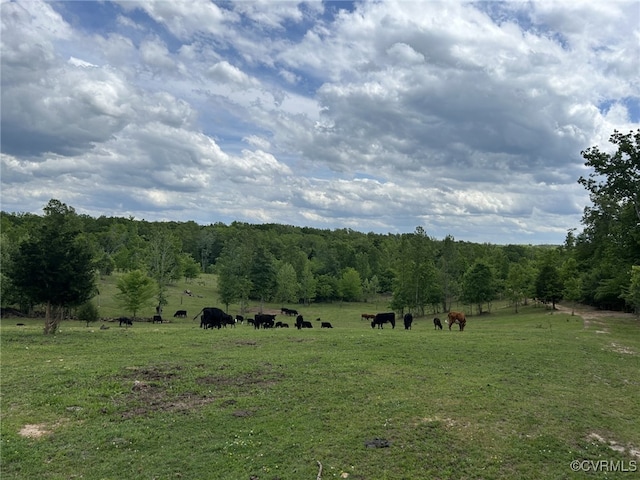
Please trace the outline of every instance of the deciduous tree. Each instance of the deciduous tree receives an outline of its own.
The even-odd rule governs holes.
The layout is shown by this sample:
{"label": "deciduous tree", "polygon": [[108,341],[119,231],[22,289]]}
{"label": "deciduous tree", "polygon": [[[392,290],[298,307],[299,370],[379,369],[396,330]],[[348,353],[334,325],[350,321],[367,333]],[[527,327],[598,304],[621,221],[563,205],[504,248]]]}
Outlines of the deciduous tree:
{"label": "deciduous tree", "polygon": [[150,307],[157,288],[156,282],[141,270],[135,270],[121,276],[117,282],[117,288],[120,292],[116,294],[116,299],[120,306],[135,317],[140,310],[146,307]]}

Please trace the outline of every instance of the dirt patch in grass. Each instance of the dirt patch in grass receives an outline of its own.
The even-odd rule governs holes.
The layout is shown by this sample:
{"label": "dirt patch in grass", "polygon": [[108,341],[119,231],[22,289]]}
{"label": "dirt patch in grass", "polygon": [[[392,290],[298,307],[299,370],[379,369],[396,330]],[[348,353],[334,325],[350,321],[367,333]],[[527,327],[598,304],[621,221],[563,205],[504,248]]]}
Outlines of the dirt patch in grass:
{"label": "dirt patch in grass", "polygon": [[627,453],[631,456],[640,459],[640,448],[636,447],[632,445],[623,445],[616,441],[608,439],[597,433],[593,432],[586,437],[590,441],[596,441],[600,443],[608,445],[610,449],[622,453]]}
{"label": "dirt patch in grass", "polygon": [[582,305],[576,306],[573,310],[572,308],[557,304],[556,308],[561,312],[570,314],[572,311],[583,319],[584,324],[584,328],[597,327],[598,329],[595,333],[608,333],[608,330],[606,320],[612,318],[625,318],[632,319],[636,317],[633,314],[615,311],[603,310],[596,309],[592,307]]}
{"label": "dirt patch in grass", "polygon": [[48,435],[52,434],[55,429],[63,424],[67,420],[63,419],[53,424],[47,424],[43,423],[39,424],[29,424],[25,425],[20,429],[18,433],[22,436],[27,438],[38,439]]}
{"label": "dirt patch in grass", "polygon": [[611,345],[612,350],[618,353],[626,354],[631,355],[636,355],[636,352],[632,349],[628,347],[613,342],[609,345]]}
{"label": "dirt patch in grass", "polygon": [[30,438],[34,438],[36,439],[52,433],[52,432],[46,424],[27,424],[20,429],[19,434],[24,437]]}
{"label": "dirt patch in grass", "polygon": [[129,386],[129,392],[116,400],[116,405],[120,409],[122,418],[132,418],[138,416],[142,416],[161,411],[188,411],[215,401],[216,397],[192,392],[173,393],[172,389],[173,385],[180,377],[183,367],[179,365],[161,364],[143,367],[128,367],[126,373],[119,378],[124,384],[125,389]]}
{"label": "dirt patch in grass", "polygon": [[[223,375],[219,374],[205,375],[195,379],[195,391],[176,393],[173,388],[182,380],[183,367],[179,365],[160,364],[152,366],[127,368],[127,372],[119,378],[124,384],[124,388],[129,389],[127,393],[115,401],[123,419],[143,416],[162,411],[174,412],[179,411],[189,411],[214,402],[221,399],[223,407],[233,405],[225,397],[230,395],[249,394],[257,388],[262,389],[275,385],[283,378],[283,374],[274,370],[269,363],[252,372],[236,375]],[[208,391],[203,394],[196,391],[202,389],[197,387],[206,386]],[[234,416],[249,416],[254,412],[250,412]]]}

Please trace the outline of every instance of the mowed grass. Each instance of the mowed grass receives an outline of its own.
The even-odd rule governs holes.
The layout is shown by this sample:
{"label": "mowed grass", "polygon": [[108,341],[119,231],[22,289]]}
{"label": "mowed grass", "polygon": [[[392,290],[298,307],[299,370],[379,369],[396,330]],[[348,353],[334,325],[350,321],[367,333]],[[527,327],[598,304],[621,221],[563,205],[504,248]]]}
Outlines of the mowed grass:
{"label": "mowed grass", "polygon": [[[602,478],[592,472],[571,472],[572,460],[607,460],[631,467],[640,447],[640,325],[637,320],[615,317],[585,328],[580,317],[527,306],[516,315],[512,309],[497,308],[489,315],[470,317],[465,331],[433,331],[432,316],[417,319],[411,332],[401,326],[376,331],[359,318],[361,313],[387,310],[383,304],[332,304],[298,308],[315,328],[256,330],[249,326],[203,331],[193,319],[197,301],[217,305],[204,296],[174,301],[169,310],[189,302],[190,317],[159,325],[139,321],[127,328],[109,322],[107,330],[66,320],[55,337],[42,336],[42,319],[1,320],[2,479],[316,479],[319,460],[323,466],[322,478],[379,479],[525,479]],[[633,473],[609,473],[606,478],[632,478]],[[333,329],[319,329],[318,317],[333,324]]]}

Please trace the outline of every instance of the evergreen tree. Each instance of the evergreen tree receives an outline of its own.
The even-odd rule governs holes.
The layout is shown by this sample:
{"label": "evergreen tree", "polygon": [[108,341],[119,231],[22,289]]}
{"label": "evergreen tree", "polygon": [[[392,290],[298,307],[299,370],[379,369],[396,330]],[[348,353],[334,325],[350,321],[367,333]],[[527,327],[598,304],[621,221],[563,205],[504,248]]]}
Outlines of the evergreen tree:
{"label": "evergreen tree", "polygon": [[9,263],[8,272],[12,285],[34,304],[43,303],[46,307],[44,334],[55,334],[63,315],[63,309],[81,304],[92,298],[96,291],[94,264],[91,247],[81,236],[80,223],[74,209],[53,198],[44,209],[45,214],[40,226],[32,231],[32,235],[21,243],[18,250]]}

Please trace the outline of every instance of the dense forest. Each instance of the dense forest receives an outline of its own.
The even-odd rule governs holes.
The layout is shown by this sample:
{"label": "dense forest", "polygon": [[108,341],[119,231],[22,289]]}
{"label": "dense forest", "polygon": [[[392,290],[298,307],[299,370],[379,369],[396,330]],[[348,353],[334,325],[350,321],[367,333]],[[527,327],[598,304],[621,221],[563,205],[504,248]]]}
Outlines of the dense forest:
{"label": "dense forest", "polygon": [[579,180],[591,194],[592,205],[585,208],[582,233],[568,232],[563,245],[549,246],[481,244],[457,241],[452,237],[433,239],[421,226],[406,234],[374,234],[345,229],[327,230],[276,224],[218,223],[200,226],[194,222],[149,222],[132,218],[94,217],[77,214],[73,207],[52,199],[44,209],[44,215],[1,212],[2,305],[28,310],[39,304],[61,307],[79,306],[95,295],[95,275],[107,276],[117,272],[141,272],[154,281],[156,301],[162,306],[166,286],[180,278],[194,279],[202,272],[217,274],[221,305],[259,300],[282,303],[301,302],[364,301],[378,294],[389,294],[391,310],[420,313],[448,311],[454,301],[468,306],[468,311],[478,314],[488,311],[496,298],[507,299],[515,308],[532,297],[553,304],[562,299],[603,308],[631,311],[640,307],[640,162],[639,158],[640,132],[623,135],[615,131],[610,140],[619,148],[615,154],[605,154],[595,146],[581,153],[595,173]]}

